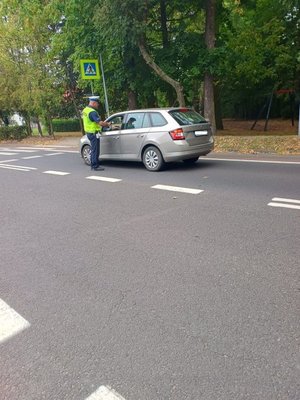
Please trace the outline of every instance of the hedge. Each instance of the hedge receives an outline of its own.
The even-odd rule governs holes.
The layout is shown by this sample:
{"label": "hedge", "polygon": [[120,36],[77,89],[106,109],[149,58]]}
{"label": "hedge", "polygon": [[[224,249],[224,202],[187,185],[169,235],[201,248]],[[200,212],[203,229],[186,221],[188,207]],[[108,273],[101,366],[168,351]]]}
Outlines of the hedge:
{"label": "hedge", "polygon": [[78,119],[53,119],[52,122],[54,132],[76,132],[81,130],[80,123]]}
{"label": "hedge", "polygon": [[26,126],[1,126],[0,129],[0,140],[20,140],[24,138],[29,136],[28,132],[27,131]]}

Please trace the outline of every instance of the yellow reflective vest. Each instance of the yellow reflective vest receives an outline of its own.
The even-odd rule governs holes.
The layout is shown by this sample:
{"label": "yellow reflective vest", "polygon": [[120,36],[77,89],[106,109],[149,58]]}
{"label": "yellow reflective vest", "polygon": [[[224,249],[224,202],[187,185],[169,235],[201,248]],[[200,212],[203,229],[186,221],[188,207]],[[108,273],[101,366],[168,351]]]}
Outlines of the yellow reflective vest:
{"label": "yellow reflective vest", "polygon": [[83,126],[84,124],[84,131],[87,133],[92,133],[94,134],[100,130],[100,127],[98,123],[90,120],[89,115],[91,112],[95,112],[96,110],[93,108],[88,106],[84,108],[84,109],[82,112]]}

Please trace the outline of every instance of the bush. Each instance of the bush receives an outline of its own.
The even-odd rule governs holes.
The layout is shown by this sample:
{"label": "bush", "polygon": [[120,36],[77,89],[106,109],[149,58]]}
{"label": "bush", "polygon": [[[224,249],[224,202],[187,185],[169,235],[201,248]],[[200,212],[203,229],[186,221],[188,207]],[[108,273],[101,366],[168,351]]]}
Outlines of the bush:
{"label": "bush", "polygon": [[78,119],[54,119],[52,120],[53,128],[54,132],[72,132],[79,131],[81,130],[80,123]]}
{"label": "bush", "polygon": [[27,131],[26,126],[2,126],[4,127],[0,127],[0,140],[20,140],[24,138],[29,136],[28,132]]}

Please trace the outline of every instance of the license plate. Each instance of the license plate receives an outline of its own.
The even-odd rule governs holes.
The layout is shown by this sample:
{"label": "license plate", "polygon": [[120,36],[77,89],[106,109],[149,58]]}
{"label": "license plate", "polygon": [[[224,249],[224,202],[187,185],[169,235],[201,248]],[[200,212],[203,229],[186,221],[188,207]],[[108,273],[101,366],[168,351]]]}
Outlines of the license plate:
{"label": "license plate", "polygon": [[195,136],[203,136],[208,135],[208,131],[204,130],[202,131],[195,131]]}

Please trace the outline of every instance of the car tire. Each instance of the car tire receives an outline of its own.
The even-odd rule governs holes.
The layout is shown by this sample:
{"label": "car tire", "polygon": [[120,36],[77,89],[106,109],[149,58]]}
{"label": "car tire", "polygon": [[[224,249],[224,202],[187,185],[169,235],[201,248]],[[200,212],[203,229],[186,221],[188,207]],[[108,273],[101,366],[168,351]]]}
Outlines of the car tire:
{"label": "car tire", "polygon": [[148,146],[143,153],[143,161],[144,165],[148,171],[150,171],[154,172],[159,171],[163,168],[164,164],[164,161],[162,155],[160,151],[157,147],[153,146]]}
{"label": "car tire", "polygon": [[192,158],[183,160],[184,163],[190,165],[196,163],[198,161],[199,157],[196,157]]}
{"label": "car tire", "polygon": [[88,145],[84,145],[81,151],[81,153],[84,163],[89,166],[91,165],[91,146],[87,144]]}

